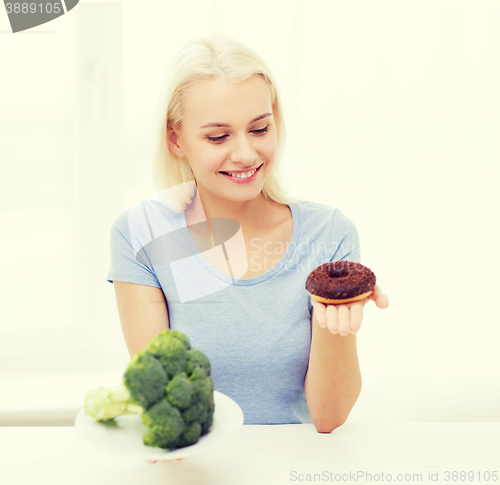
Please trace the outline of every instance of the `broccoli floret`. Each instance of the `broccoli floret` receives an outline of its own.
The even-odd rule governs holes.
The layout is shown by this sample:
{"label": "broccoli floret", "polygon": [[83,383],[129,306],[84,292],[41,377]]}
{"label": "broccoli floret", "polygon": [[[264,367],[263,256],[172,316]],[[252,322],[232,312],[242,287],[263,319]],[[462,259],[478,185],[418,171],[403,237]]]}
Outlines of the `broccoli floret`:
{"label": "broccoli floret", "polygon": [[174,337],[181,341],[184,345],[186,349],[186,350],[190,350],[191,348],[190,342],[187,336],[179,331],[178,331],[165,330],[160,333],[169,333],[171,337]]}
{"label": "broccoli floret", "polygon": [[167,373],[159,360],[147,351],[142,351],[133,355],[127,369],[124,374],[124,383],[130,392],[130,395],[133,401],[147,409],[157,402],[165,397],[166,392],[165,387],[168,381]]}
{"label": "broccoli floret", "polygon": [[179,438],[177,446],[182,447],[191,445],[197,442],[200,436],[202,431],[202,426],[196,422],[186,426],[184,431]]}
{"label": "broccoli floret", "polygon": [[211,378],[206,376],[199,377],[192,379],[193,393],[193,401],[201,401],[205,403],[212,399],[213,393],[213,382]]}
{"label": "broccoli floret", "polygon": [[167,396],[167,400],[173,405],[180,409],[185,409],[191,404],[193,393],[195,389],[191,381],[187,377],[186,372],[181,372],[171,379],[166,388]]}
{"label": "broccoli floret", "polygon": [[186,365],[186,372],[189,377],[193,372],[196,367],[201,367],[206,372],[207,376],[210,376],[211,368],[209,359],[202,352],[197,349],[191,349],[187,351],[188,359]]}
{"label": "broccoli floret", "polygon": [[193,381],[197,379],[204,379],[208,376],[204,368],[200,366],[196,366],[192,371],[189,377],[190,380]]}
{"label": "broccoli floret", "polygon": [[201,436],[202,436],[208,433],[213,423],[214,405],[214,404],[213,400],[211,400],[207,403],[206,412],[206,416],[205,420],[201,422]]}
{"label": "broccoli floret", "polygon": [[142,414],[142,420],[145,425],[149,427],[149,432],[143,438],[144,445],[155,446],[163,448],[175,448],[178,438],[184,430],[185,424],[178,409],[174,407],[163,399]]}
{"label": "broccoli floret", "polygon": [[166,393],[165,387],[168,381],[167,375],[162,365],[153,355],[146,351],[142,351],[133,355],[123,377],[123,385],[111,389],[99,388],[86,394],[85,411],[99,420],[110,419],[122,414],[134,414],[142,412],[142,408],[147,408],[165,397]]}
{"label": "broccoli floret", "polygon": [[200,418],[204,418],[204,406],[202,402],[198,401],[193,403],[190,407],[182,411],[182,416],[185,423],[190,424],[196,422],[198,422]]}
{"label": "broccoli floret", "polygon": [[166,330],[161,332],[151,341],[145,350],[133,355],[123,377],[123,385],[113,388],[100,388],[87,392],[85,399],[85,413],[105,423],[112,423],[115,417],[126,414],[140,414],[143,422],[150,429],[143,438],[144,444],[168,449],[174,449],[195,444],[201,436],[208,432],[212,424],[214,408],[213,395],[214,386],[210,374],[210,361],[201,351],[191,348],[188,338],[182,332]]}
{"label": "broccoli floret", "polygon": [[205,428],[205,433],[211,425],[213,421],[207,419],[213,415],[213,392],[214,388],[212,379],[206,375],[206,372],[200,367],[196,367],[189,379],[192,382],[193,390],[191,401],[191,405],[186,409],[182,413],[183,418],[186,423],[198,422],[202,427],[202,435]]}
{"label": "broccoli floret", "polygon": [[178,335],[180,332],[165,330],[153,338],[147,347],[148,351],[161,361],[162,364],[168,375],[168,378],[171,379],[177,374],[185,369],[188,357],[187,351],[190,346],[186,339],[181,339]]}

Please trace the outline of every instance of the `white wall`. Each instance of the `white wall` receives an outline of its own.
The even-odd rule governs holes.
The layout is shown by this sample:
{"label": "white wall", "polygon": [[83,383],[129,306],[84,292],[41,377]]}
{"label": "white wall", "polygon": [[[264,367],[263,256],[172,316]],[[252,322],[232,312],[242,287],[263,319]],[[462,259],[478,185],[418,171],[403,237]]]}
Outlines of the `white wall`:
{"label": "white wall", "polygon": [[[500,419],[500,360],[496,355],[500,334],[495,298],[500,289],[498,277],[499,141],[500,4],[493,1],[269,1],[121,2],[81,2],[72,12],[31,32],[0,35],[2,58],[0,104],[1,224],[3,228],[1,269],[0,370],[13,387],[18,375],[52,379],[67,361],[88,380],[89,368],[98,378],[100,367],[118,378],[128,356],[120,329],[112,286],[105,281],[109,263],[108,227],[119,212],[154,192],[150,161],[156,106],[165,69],[175,52],[190,38],[216,30],[237,38],[256,50],[267,62],[279,82],[286,108],[288,145],[283,164],[290,193],[339,208],[356,223],[362,243],[362,262],[374,270],[381,288],[391,299],[387,311],[368,304],[357,341],[364,389],[351,414],[350,421],[491,421]],[[9,30],[8,20],[0,18],[0,32]],[[86,387],[74,389],[74,403]],[[61,360],[53,356],[62,347]]]}

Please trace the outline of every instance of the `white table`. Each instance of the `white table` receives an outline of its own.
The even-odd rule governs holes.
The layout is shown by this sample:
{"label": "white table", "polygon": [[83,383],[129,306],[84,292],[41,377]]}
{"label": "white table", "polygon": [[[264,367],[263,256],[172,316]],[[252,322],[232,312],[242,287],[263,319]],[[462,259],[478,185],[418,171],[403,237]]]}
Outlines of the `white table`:
{"label": "white table", "polygon": [[[500,483],[500,422],[490,423],[409,423],[345,424],[330,434],[318,434],[313,425],[244,426],[234,438],[210,452],[177,462],[149,464],[142,460],[134,461],[93,447],[79,437],[74,427],[0,427],[0,484],[67,485],[135,484],[224,485],[275,485],[295,483],[363,483],[388,482],[390,473],[393,482],[456,483]],[[473,481],[467,480],[467,475],[460,477],[460,472],[468,472],[475,477]],[[429,480],[429,471],[437,480]],[[458,472],[454,480],[451,472]]]}

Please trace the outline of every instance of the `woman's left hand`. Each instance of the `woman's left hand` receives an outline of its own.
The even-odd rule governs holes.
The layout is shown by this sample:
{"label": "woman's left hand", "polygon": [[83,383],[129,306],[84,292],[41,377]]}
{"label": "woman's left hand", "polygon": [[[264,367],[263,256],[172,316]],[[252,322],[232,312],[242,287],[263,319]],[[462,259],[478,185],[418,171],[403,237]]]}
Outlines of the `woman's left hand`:
{"label": "woman's left hand", "polygon": [[360,328],[362,320],[364,306],[369,300],[373,300],[378,308],[384,309],[388,307],[389,303],[389,299],[380,289],[378,285],[375,285],[373,293],[366,298],[362,300],[344,304],[327,305],[319,302],[311,298],[311,303],[313,307],[316,320],[321,328],[327,328],[333,334],[338,334],[342,336],[346,336],[350,334],[356,334]]}

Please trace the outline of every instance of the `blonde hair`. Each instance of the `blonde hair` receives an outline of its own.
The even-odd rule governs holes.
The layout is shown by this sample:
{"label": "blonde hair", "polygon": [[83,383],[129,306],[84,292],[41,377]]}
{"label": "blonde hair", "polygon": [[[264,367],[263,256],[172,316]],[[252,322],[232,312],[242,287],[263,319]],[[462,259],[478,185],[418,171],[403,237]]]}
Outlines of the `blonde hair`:
{"label": "blonde hair", "polygon": [[166,193],[168,189],[178,186],[174,191],[176,200],[172,204],[180,212],[188,205],[194,196],[196,189],[195,177],[185,157],[178,157],[171,152],[167,143],[167,123],[180,131],[182,124],[182,116],[184,112],[184,104],[189,88],[201,82],[219,77],[231,82],[240,83],[255,74],[260,75],[270,87],[272,107],[277,136],[277,148],[271,169],[262,190],[264,197],[268,200],[283,204],[300,203],[304,200],[288,196],[283,189],[279,164],[284,152],[286,136],[281,98],[274,77],[260,56],[243,44],[223,34],[212,33],[205,37],[198,37],[185,44],[170,63],[163,82],[162,97],[159,104],[158,125],[153,156],[153,176],[156,189]]}

